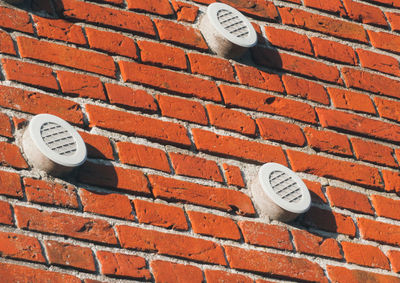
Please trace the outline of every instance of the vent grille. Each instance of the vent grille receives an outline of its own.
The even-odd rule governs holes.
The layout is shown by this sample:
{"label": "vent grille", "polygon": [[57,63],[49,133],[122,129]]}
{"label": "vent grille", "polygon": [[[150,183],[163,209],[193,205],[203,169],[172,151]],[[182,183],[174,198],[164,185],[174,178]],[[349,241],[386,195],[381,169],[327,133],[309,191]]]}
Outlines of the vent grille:
{"label": "vent grille", "polygon": [[274,192],[281,198],[286,201],[290,203],[296,203],[300,201],[302,197],[301,189],[298,185],[287,173],[280,171],[272,171],[269,177],[269,181]]}
{"label": "vent grille", "polygon": [[53,122],[46,122],[41,126],[40,133],[41,136],[46,145],[53,151],[57,152],[59,154],[65,156],[69,156],[74,154],[77,150],[77,145],[72,135],[65,129],[61,126]]}
{"label": "vent grille", "polygon": [[231,34],[239,38],[246,37],[249,33],[249,29],[245,23],[240,19],[239,15],[236,14],[230,11],[223,9],[222,9],[217,12],[217,18],[222,27]]}

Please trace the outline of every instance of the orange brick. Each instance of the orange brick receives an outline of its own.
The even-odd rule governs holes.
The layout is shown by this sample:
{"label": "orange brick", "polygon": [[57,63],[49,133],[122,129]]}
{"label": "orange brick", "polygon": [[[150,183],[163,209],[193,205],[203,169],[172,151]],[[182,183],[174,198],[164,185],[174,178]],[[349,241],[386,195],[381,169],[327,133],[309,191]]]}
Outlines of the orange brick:
{"label": "orange brick", "polygon": [[225,282],[248,283],[252,283],[254,282],[252,278],[239,274],[235,274],[226,272],[221,270],[212,270],[208,269],[204,271],[207,283],[208,282]]}
{"label": "orange brick", "polygon": [[357,63],[356,55],[353,48],[350,46],[333,41],[320,38],[316,37],[311,37],[311,41],[317,58],[321,58],[335,61],[336,62],[354,65]]}
{"label": "orange brick", "polygon": [[23,193],[21,183],[20,176],[16,173],[9,172],[3,171],[0,170],[0,185],[1,183],[0,190],[0,194],[3,195],[21,198],[23,197]]}
{"label": "orange brick", "polygon": [[373,114],[376,114],[376,111],[371,99],[368,95],[357,92],[340,89],[333,88],[329,87],[328,92],[332,100],[333,105],[337,108],[352,110],[357,112],[361,112]]}
{"label": "orange brick", "polygon": [[0,201],[0,223],[3,224],[13,226],[14,224],[13,216],[13,212],[11,210],[11,206],[8,202],[2,201]]}
{"label": "orange brick", "polygon": [[275,46],[292,51],[297,51],[297,52],[309,55],[313,55],[313,53],[310,42],[307,36],[302,34],[297,33],[289,30],[279,29],[273,27],[265,26],[265,32],[269,42],[271,45]]}
{"label": "orange brick", "polygon": [[147,63],[159,65],[163,67],[169,67],[179,69],[186,70],[187,68],[186,56],[184,50],[179,48],[168,46],[167,45],[154,42],[146,41],[140,40],[142,41],[137,41],[140,51],[142,61]]}
{"label": "orange brick", "polygon": [[308,127],[304,129],[305,135],[310,146],[317,151],[321,151],[330,153],[335,154],[349,156],[353,156],[348,138],[344,135],[339,134],[329,131],[321,131]]}
{"label": "orange brick", "polygon": [[393,200],[393,199],[377,195],[372,195],[371,198],[372,203],[378,216],[385,217],[393,219],[400,220],[400,216],[397,212],[399,211],[400,207],[400,201],[398,200]]}
{"label": "orange brick", "polygon": [[9,8],[1,5],[0,10],[0,27],[6,28],[7,29],[11,29],[19,31],[33,34],[34,30],[28,13],[22,10],[13,8]]}
{"label": "orange brick", "polygon": [[0,113],[0,135],[3,136],[12,138],[13,137],[12,126],[10,120],[10,119],[6,114]]}
{"label": "orange brick", "polygon": [[345,15],[345,10],[343,5],[340,0],[323,1],[315,0],[304,0],[304,2],[305,6],[333,13],[338,14],[342,16]]}
{"label": "orange brick", "polygon": [[147,12],[164,16],[168,16],[173,15],[173,11],[171,6],[168,0],[154,0],[142,1],[128,0],[127,5],[128,9],[133,10],[143,11]]}
{"label": "orange brick", "polygon": [[393,149],[387,146],[380,144],[356,138],[350,138],[357,159],[379,164],[386,166],[393,167],[398,167],[398,166],[393,156]]}
{"label": "orange brick", "polygon": [[196,6],[186,3],[174,0],[171,1],[171,2],[176,14],[177,14],[177,20],[179,21],[183,21],[191,23],[195,22],[196,19],[198,14],[199,8]]}
{"label": "orange brick", "polygon": [[400,67],[396,58],[378,53],[372,52],[368,50],[361,49],[357,49],[357,53],[359,57],[362,67],[367,68],[385,73],[390,74],[397,76],[400,76]]}
{"label": "orange brick", "polygon": [[15,50],[13,41],[11,37],[7,32],[0,30],[0,53],[3,53],[12,55],[16,55],[16,51]]}
{"label": "orange brick", "polygon": [[236,82],[234,75],[233,68],[231,64],[228,60],[197,53],[189,53],[188,56],[190,63],[192,73],[205,75],[209,76],[226,81],[232,82]]}
{"label": "orange brick", "polygon": [[197,267],[185,264],[179,264],[171,262],[164,261],[158,260],[153,260],[150,265],[152,270],[152,272],[155,278],[156,282],[175,283],[186,283],[184,282],[203,283],[203,274],[201,270]]}
{"label": "orange brick", "polygon": [[384,27],[388,27],[388,24],[383,13],[381,9],[375,6],[369,5],[364,3],[356,2],[352,0],[343,0],[343,3],[347,12],[347,14],[352,20],[363,22],[361,23]]}
{"label": "orange brick", "polygon": [[327,92],[324,87],[320,84],[311,81],[296,77],[284,74],[282,77],[282,80],[285,86],[286,92],[290,95],[300,97],[312,101],[318,102],[329,106],[329,98]]}
{"label": "orange brick", "polygon": [[329,186],[326,191],[332,206],[338,207],[354,211],[356,212],[369,214],[374,215],[374,212],[369,201],[367,196],[363,194],[357,192],[351,191],[344,189]]}
{"label": "orange brick", "polygon": [[260,118],[256,120],[260,133],[260,134],[263,139],[270,140],[291,145],[304,146],[305,142],[304,135],[300,127],[294,124],[288,123],[282,121],[266,118]]}
{"label": "orange brick", "polygon": [[398,172],[386,170],[382,170],[382,174],[385,184],[385,188],[384,188],[386,192],[396,192],[398,195],[400,192],[400,175]]}
{"label": "orange brick", "polygon": [[333,266],[327,265],[327,271],[328,275],[331,279],[332,282],[338,282],[355,283],[360,282],[360,278],[365,278],[372,282],[397,282],[399,281],[397,277],[386,275],[370,272],[362,270],[352,269],[348,269],[345,267]]}
{"label": "orange brick", "polygon": [[360,244],[349,242],[341,242],[341,243],[346,261],[350,263],[354,263],[359,265],[379,268],[382,269],[390,270],[389,262],[388,259],[378,247],[367,245]]}
{"label": "orange brick", "polygon": [[386,12],[385,14],[388,19],[390,24],[393,31],[395,31],[399,32],[400,30],[400,13],[392,12]]}
{"label": "orange brick", "polygon": [[240,187],[245,187],[245,185],[240,168],[236,166],[231,165],[224,163],[223,166],[223,170],[224,168],[226,178],[228,185],[232,185]]}
{"label": "orange brick", "polygon": [[86,145],[88,157],[113,160],[114,159],[113,152],[110,141],[107,137],[102,136],[93,134],[90,134],[86,132],[79,131],[79,133]]}
{"label": "orange brick", "polygon": [[27,163],[22,155],[20,150],[18,146],[5,142],[0,142],[0,164],[3,166],[8,166],[17,168],[22,169],[26,169],[29,167]]}
{"label": "orange brick", "polygon": [[279,75],[262,71],[257,68],[250,66],[236,64],[234,65],[237,75],[238,79],[241,84],[271,91],[280,92],[284,92],[284,90],[281,79],[280,79]]}
{"label": "orange brick", "polygon": [[400,36],[398,35],[393,34],[385,32],[377,32],[370,30],[368,30],[368,34],[371,42],[374,47],[392,52],[399,53],[400,51]]}
{"label": "orange brick", "polygon": [[390,261],[392,267],[392,271],[398,273],[400,270],[400,252],[396,250],[391,250],[387,252],[387,255]]}
{"label": "orange brick", "polygon": [[304,179],[303,180],[310,193],[312,202],[327,203],[327,200],[322,190],[322,185],[318,182],[314,182]]}
{"label": "orange brick", "polygon": [[377,108],[380,116],[387,119],[392,120],[399,122],[400,122],[400,102],[399,102],[395,100],[390,100],[379,97],[374,97],[374,101]]}
{"label": "orange brick", "polygon": [[398,246],[400,242],[400,226],[395,225],[381,222],[369,219],[363,218],[357,218],[358,225],[362,239],[368,240],[391,245]]}

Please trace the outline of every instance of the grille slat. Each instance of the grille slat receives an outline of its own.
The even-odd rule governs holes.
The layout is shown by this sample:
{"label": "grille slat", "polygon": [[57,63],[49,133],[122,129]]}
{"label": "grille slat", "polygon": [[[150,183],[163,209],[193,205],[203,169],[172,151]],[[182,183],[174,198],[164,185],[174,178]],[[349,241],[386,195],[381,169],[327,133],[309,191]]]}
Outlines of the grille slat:
{"label": "grille slat", "polygon": [[220,9],[217,14],[217,18],[222,27],[228,32],[233,35],[237,37],[243,37],[249,34],[249,29],[247,25],[240,19],[240,17],[231,12],[224,9]]}
{"label": "grille slat", "polygon": [[273,171],[270,175],[268,180],[274,192],[281,198],[286,201],[290,203],[296,203],[300,201],[302,197],[301,189],[297,183],[287,174],[281,171]]}
{"label": "grille slat", "polygon": [[43,124],[40,130],[41,136],[46,145],[53,151],[54,151],[61,155],[68,156],[74,154],[77,150],[77,145],[73,137],[69,132],[59,125],[52,122],[48,122]]}

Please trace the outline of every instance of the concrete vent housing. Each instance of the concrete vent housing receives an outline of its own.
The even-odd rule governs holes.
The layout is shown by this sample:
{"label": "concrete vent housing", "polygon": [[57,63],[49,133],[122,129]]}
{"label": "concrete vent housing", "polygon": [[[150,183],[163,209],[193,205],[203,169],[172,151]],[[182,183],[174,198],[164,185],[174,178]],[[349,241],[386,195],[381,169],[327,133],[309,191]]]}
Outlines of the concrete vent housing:
{"label": "concrete vent housing", "polygon": [[255,202],[261,210],[262,214],[268,216],[270,219],[277,220],[284,222],[288,222],[295,219],[298,215],[307,211],[311,204],[311,199],[309,191],[303,181],[292,171],[286,167],[276,163],[268,163],[261,166],[261,167],[257,176],[253,182],[251,188]]}
{"label": "concrete vent housing", "polygon": [[85,162],[87,154],[85,143],[76,130],[68,123],[62,119],[53,115],[47,114],[39,114],[32,119],[29,124],[23,135],[23,139],[22,143],[23,149],[30,163],[36,168],[44,171],[51,175],[56,176],[64,175],[71,171]]}
{"label": "concrete vent housing", "polygon": [[214,3],[208,6],[206,13],[202,18],[200,22],[200,29],[207,43],[213,52],[225,58],[238,58],[249,48],[254,46],[257,41],[257,36],[253,27],[246,17],[237,10],[230,6],[222,3]]}

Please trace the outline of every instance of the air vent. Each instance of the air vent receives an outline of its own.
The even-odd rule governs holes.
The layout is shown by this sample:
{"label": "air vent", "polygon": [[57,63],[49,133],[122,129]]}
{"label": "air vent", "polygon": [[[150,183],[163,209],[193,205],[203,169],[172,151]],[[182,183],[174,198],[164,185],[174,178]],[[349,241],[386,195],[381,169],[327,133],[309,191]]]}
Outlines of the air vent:
{"label": "air vent", "polygon": [[237,10],[230,6],[222,3],[214,3],[208,6],[206,14],[202,18],[200,22],[200,29],[210,48],[217,54],[226,58],[235,58],[239,57],[250,47],[254,46],[257,41],[257,36],[253,27],[246,17]]}
{"label": "air vent", "polygon": [[22,143],[24,151],[29,160],[34,167],[47,172],[49,174],[56,176],[62,175],[70,171],[74,168],[82,164],[86,159],[86,147],[84,142],[76,130],[70,124],[58,117],[48,114],[41,114],[34,117],[30,122],[24,134]]}
{"label": "air vent", "polygon": [[287,222],[295,219],[298,215],[307,211],[311,204],[311,198],[308,189],[302,180],[292,171],[286,167],[276,163],[268,163],[261,166],[258,175],[251,186],[255,201],[261,212],[271,219]]}

